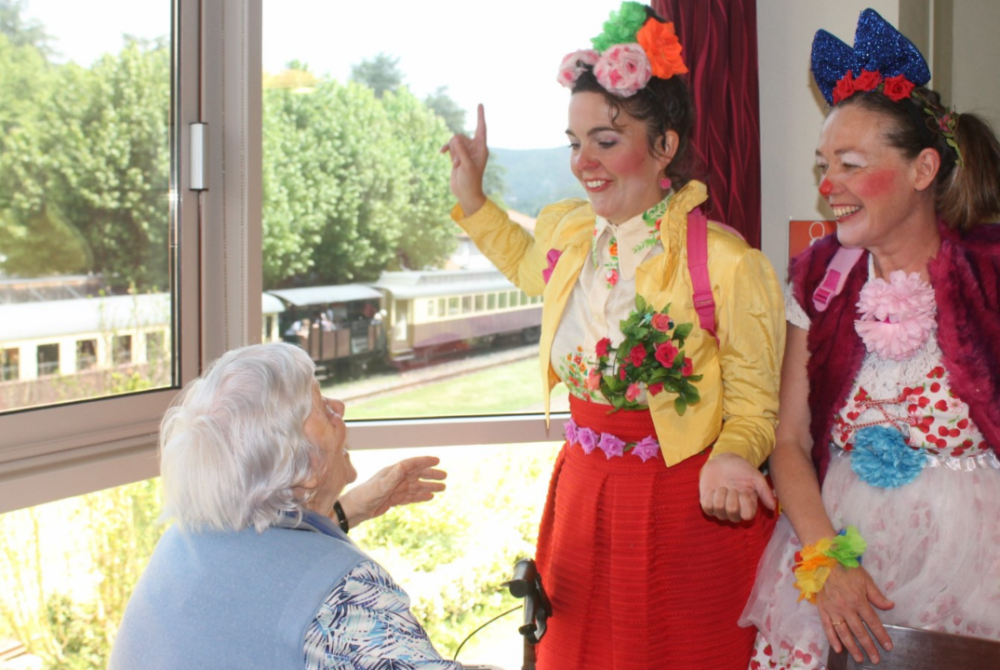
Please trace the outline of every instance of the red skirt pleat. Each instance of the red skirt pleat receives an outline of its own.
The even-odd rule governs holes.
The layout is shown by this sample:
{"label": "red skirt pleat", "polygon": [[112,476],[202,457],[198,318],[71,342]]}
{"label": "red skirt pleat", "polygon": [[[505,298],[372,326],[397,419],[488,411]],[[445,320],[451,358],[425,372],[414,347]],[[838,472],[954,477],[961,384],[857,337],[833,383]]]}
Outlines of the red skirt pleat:
{"label": "red skirt pleat", "polygon": [[[758,562],[774,526],[774,515],[761,506],[754,521],[735,525],[711,519],[700,510],[698,475],[709,454],[704,452],[668,469],[661,456],[645,462],[630,453],[609,459],[598,448],[587,456],[579,445],[566,444],[557,458],[540,527],[536,558],[543,585],[554,607],[546,635],[537,647],[538,669],[648,670],[655,668],[685,669],[746,670],[756,630],[737,627],[737,620],[750,594]],[[612,433],[628,443],[655,434],[649,411],[623,411],[607,416],[608,406],[571,398],[572,417],[579,426]]]}

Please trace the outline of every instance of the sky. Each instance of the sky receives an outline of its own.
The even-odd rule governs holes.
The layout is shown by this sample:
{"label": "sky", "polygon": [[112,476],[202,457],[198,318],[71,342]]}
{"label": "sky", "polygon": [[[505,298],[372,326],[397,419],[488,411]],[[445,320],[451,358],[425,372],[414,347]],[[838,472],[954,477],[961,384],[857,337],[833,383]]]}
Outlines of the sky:
{"label": "sky", "polygon": [[[263,0],[263,70],[277,73],[292,59],[307,63],[312,72],[346,81],[352,65],[383,52],[398,59],[406,86],[421,98],[441,87],[467,111],[466,124],[472,131],[477,103],[485,106],[490,147],[514,149],[547,148],[564,145],[569,91],[556,83],[556,72],[564,54],[590,46],[589,39],[598,34],[609,13],[620,6],[621,0],[580,0],[570,11],[566,2],[554,0],[498,0],[489,14],[474,11],[485,4],[474,0],[383,0],[379,2],[332,0]],[[27,0],[27,17],[39,20],[56,40],[54,46],[63,58],[87,66],[104,52],[119,50],[125,33],[151,39],[169,33],[170,5],[167,0]]]}

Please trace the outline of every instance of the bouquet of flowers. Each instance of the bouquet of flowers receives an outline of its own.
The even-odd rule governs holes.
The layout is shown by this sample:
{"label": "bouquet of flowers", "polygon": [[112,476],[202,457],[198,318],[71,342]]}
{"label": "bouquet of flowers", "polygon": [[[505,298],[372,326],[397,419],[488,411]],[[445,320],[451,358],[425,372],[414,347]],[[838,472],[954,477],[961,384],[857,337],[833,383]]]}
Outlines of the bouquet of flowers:
{"label": "bouquet of flowers", "polygon": [[624,339],[618,347],[612,346],[609,338],[604,338],[596,344],[597,363],[590,372],[588,382],[599,384],[600,391],[615,409],[640,409],[644,406],[638,401],[644,392],[654,396],[664,392],[676,394],[674,406],[679,415],[683,415],[688,405],[699,403],[700,395],[694,384],[702,379],[702,375],[694,375],[692,361],[684,355],[684,342],[695,326],[691,323],[675,324],[668,314],[670,303],[658,312],[648,306],[642,296],[636,296],[636,308],[620,325]]}

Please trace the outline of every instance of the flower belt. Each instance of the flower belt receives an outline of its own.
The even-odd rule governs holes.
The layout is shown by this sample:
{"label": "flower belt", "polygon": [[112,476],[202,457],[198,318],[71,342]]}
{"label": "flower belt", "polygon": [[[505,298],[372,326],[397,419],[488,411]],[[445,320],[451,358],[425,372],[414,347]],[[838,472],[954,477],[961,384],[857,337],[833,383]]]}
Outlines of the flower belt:
{"label": "flower belt", "polygon": [[852,451],[845,451],[837,447],[834,452],[839,456],[850,458],[852,469],[862,481],[879,488],[894,488],[908,483],[916,479],[925,467],[934,468],[945,468],[955,471],[1000,470],[1000,459],[992,450],[981,453],[958,457],[932,454],[921,448],[917,449],[908,446],[898,432],[884,426],[860,430],[857,436],[864,436],[865,440],[856,440]]}
{"label": "flower belt", "polygon": [[655,436],[647,436],[637,442],[627,442],[610,433],[596,431],[590,428],[578,426],[573,419],[569,419],[564,427],[564,434],[568,443],[572,445],[579,445],[585,453],[589,455],[596,449],[601,450],[609,460],[613,457],[623,457],[628,452],[640,458],[644,462],[657,456],[660,452],[660,446]]}

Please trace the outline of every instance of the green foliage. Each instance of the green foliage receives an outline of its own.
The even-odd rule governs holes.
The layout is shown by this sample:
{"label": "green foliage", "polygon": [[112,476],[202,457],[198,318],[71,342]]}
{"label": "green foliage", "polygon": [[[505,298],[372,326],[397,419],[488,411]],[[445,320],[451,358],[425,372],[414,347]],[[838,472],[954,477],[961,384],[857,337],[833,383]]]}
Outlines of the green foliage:
{"label": "green foliage", "polygon": [[450,251],[455,229],[447,217],[449,166],[437,153],[448,134],[442,121],[404,89],[386,94],[380,102],[366,86],[324,80],[307,94],[272,88],[264,92],[264,288],[298,282],[310,285],[374,280],[383,269],[418,268],[439,262]]}
{"label": "green foliage", "polygon": [[351,81],[358,83],[371,89],[377,98],[381,98],[386,92],[395,92],[403,85],[403,75],[398,66],[400,58],[395,58],[381,51],[374,59],[364,60],[360,63],[352,66],[350,77]]}
{"label": "green foliage", "polygon": [[448,95],[446,86],[440,86],[436,91],[425,98],[424,104],[444,120],[450,132],[454,134],[465,133],[465,121],[466,111],[459,106],[457,102]]}
{"label": "green foliage", "polygon": [[43,25],[36,20],[25,20],[22,16],[27,4],[24,0],[0,0],[0,33],[16,46],[31,46],[44,56],[50,56],[54,53],[49,44],[52,40],[51,36],[46,32]]}

